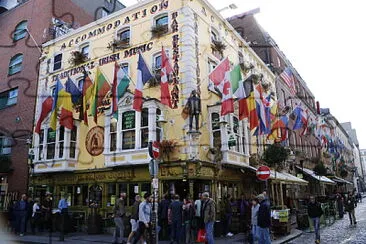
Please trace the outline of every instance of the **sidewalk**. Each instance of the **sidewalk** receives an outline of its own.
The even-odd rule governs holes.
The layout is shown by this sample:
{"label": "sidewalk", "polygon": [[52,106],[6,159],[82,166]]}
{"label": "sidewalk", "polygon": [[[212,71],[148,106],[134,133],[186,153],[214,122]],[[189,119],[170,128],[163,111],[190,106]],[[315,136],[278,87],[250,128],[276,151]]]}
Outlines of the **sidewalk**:
{"label": "sidewalk", "polygon": [[[65,242],[59,242],[59,233],[52,233],[52,238],[51,240],[48,234],[44,233],[41,235],[26,235],[22,237],[18,236],[7,236],[1,235],[0,243],[28,243],[46,244],[50,243],[59,244],[76,244],[99,243],[112,243],[112,235],[103,234],[99,235],[89,235],[85,233],[73,233],[65,236]],[[215,244],[242,243],[245,243],[245,238],[244,234],[238,234],[230,238],[225,238],[223,237],[215,239]],[[302,234],[302,231],[296,230],[292,230],[291,234],[272,241],[272,244],[280,244],[288,242],[298,237]],[[169,244],[169,241],[159,241],[159,243],[164,244]]]}

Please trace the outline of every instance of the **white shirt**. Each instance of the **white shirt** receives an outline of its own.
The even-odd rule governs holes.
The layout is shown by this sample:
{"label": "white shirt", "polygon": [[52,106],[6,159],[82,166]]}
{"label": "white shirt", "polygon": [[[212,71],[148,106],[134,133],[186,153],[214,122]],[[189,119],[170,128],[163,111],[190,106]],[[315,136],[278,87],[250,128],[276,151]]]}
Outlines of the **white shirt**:
{"label": "white shirt", "polygon": [[201,215],[201,204],[202,204],[201,200],[196,200],[195,203],[195,207],[196,211],[195,215],[196,217],[200,217]]}
{"label": "white shirt", "polygon": [[36,211],[40,209],[40,208],[38,204],[36,203],[34,203],[33,208],[32,218],[33,217],[34,217],[36,212],[38,212]]}

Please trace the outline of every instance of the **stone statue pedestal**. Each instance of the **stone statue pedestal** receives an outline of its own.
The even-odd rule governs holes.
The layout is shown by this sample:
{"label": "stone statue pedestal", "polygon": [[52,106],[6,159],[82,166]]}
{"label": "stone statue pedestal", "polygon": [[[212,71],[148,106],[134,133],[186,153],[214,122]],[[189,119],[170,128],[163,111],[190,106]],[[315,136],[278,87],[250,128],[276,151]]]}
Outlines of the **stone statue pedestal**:
{"label": "stone statue pedestal", "polygon": [[188,131],[187,133],[189,141],[188,144],[188,156],[190,160],[193,160],[198,159],[199,153],[199,138],[202,132],[196,131],[190,130],[192,131]]}

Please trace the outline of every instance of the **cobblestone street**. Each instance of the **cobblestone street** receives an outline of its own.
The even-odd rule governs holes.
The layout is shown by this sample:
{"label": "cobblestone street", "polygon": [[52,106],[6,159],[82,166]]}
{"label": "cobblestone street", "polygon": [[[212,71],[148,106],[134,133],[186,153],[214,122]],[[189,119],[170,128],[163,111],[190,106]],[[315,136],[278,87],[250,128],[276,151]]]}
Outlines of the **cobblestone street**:
{"label": "cobblestone street", "polygon": [[[333,225],[321,228],[321,243],[334,244],[366,244],[366,204],[364,198],[363,203],[359,203],[356,209],[357,226],[350,226],[349,218],[347,213],[342,220],[337,220]],[[314,233],[304,233],[302,236],[288,243],[291,244],[308,244],[313,243],[314,237]]]}

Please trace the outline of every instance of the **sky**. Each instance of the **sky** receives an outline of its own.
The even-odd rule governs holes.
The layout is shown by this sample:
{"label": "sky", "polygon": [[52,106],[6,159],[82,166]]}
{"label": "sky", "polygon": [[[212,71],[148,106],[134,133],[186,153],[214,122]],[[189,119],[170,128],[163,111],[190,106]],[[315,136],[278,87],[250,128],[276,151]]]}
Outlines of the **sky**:
{"label": "sky", "polygon": [[[225,17],[237,14],[259,7],[261,12],[256,14],[256,18],[261,26],[271,35],[304,80],[310,89],[322,108],[330,108],[330,112],[337,118],[340,123],[351,121],[353,127],[357,132],[360,148],[366,148],[366,108],[363,103],[366,96],[365,76],[358,72],[366,69],[364,65],[366,58],[366,49],[362,43],[365,42],[366,4],[363,0],[271,0],[230,0],[226,1],[218,0],[208,0],[217,9],[221,9],[233,3],[239,8],[232,10],[225,10],[220,13]],[[137,0],[121,0],[127,7],[135,4]]]}

